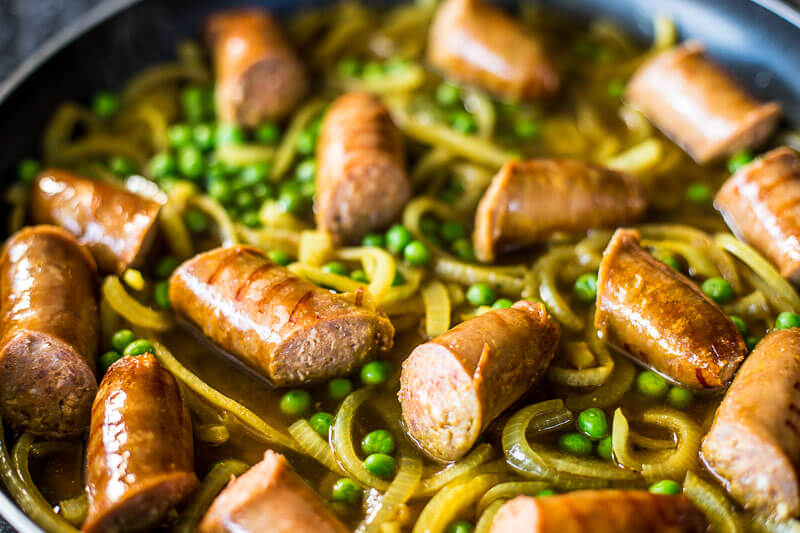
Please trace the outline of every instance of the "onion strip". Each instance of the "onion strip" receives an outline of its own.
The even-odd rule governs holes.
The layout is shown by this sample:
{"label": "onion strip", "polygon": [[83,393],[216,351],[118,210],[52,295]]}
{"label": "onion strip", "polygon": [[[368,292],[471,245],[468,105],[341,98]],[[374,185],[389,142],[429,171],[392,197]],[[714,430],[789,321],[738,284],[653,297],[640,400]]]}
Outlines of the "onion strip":
{"label": "onion strip", "polygon": [[172,316],[168,313],[156,311],[140,303],[128,294],[117,276],[108,276],[103,283],[102,290],[105,300],[113,310],[135,326],[154,331],[161,332],[170,330],[174,324]]}

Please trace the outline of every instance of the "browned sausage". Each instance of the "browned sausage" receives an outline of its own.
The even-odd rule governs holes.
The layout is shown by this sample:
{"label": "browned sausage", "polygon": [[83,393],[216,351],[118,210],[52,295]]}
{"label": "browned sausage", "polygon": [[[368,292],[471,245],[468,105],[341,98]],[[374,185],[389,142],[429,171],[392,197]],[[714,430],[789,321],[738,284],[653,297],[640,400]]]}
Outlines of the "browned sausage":
{"label": "browned sausage", "polygon": [[66,171],[52,169],[41,173],[33,185],[31,192],[31,204],[32,216],[37,223],[56,224],[73,234],[81,244],[86,245],[94,256],[101,271],[112,273],[121,273],[129,267],[139,266],[151,245],[157,230],[156,223],[160,207],[158,203],[117,187],[81,177]]}
{"label": "browned sausage", "polygon": [[603,491],[578,491],[562,495],[539,498],[519,496],[507,502],[500,508],[493,521],[490,533],[705,533],[708,526],[704,515],[684,495],[659,495],[642,491],[624,490],[607,490]]}
{"label": "browned sausage", "polygon": [[781,518],[800,515],[799,479],[796,465],[800,464],[800,329],[773,331],[763,338],[741,367],[718,409],[711,429],[703,441],[702,455],[708,468],[719,477],[732,496],[747,508],[777,515]]}
{"label": "browned sausage", "polygon": [[97,388],[94,370],[98,344],[98,316],[95,291],[96,267],[89,253],[67,231],[51,226],[37,226],[24,229],[8,239],[0,262],[2,337],[0,355],[0,407],[6,420],[16,427],[26,429],[40,436],[58,438],[79,435],[89,426],[90,410]]}
{"label": "browned sausage", "polygon": [[633,222],[640,218],[646,207],[646,201],[641,184],[630,175],[581,161],[540,159],[525,161],[512,161],[505,164],[495,177],[480,201],[475,217],[474,247],[477,257],[484,262],[493,262],[497,253],[525,247],[546,241],[556,232],[583,233],[592,228],[615,227]]}
{"label": "browned sausage", "polygon": [[340,97],[333,103],[324,120],[317,152],[318,184],[315,210],[318,227],[330,233],[336,242],[354,242],[369,232],[387,225],[397,217],[411,195],[411,185],[406,175],[402,137],[386,109],[376,97],[365,93],[349,93]]}
{"label": "browned sausage", "polygon": [[87,483],[89,510],[83,531],[89,533],[106,533],[143,530],[158,523],[165,512],[185,499],[197,486],[198,480],[194,472],[193,434],[189,412],[177,383],[170,373],[160,365],[152,354],[147,353],[136,357],[124,357],[110,367],[102,381],[92,411],[92,420],[87,451],[88,472]]}
{"label": "browned sausage", "polygon": [[627,86],[626,95],[633,105],[641,109],[660,130],[678,144],[700,164],[739,150],[759,146],[776,127],[782,110],[776,102],[762,103],[754,99],[734,80],[716,64],[706,56],[704,47],[693,41],[661,53],[640,67]]}
{"label": "browned sausage", "polygon": [[302,100],[309,88],[303,64],[285,40],[278,23],[269,12],[255,8],[226,11],[214,14],[207,22],[206,34],[216,71],[216,98],[218,114],[223,121],[240,123],[249,126],[257,126],[262,120],[278,119],[288,115]]}
{"label": "browned sausage", "polygon": [[291,467],[283,455],[267,450],[264,459],[227,486],[213,502],[199,527],[200,533],[260,533],[264,532],[279,533],[345,533],[349,531],[328,509],[319,497]]}
{"label": "browned sausage", "polygon": [[782,275],[796,284],[800,284],[800,157],[788,147],[782,147],[771,151],[761,158],[738,170],[722,187],[715,198],[715,207],[721,211],[727,223],[735,233],[762,253],[777,265]]}
{"label": "browned sausage", "polygon": [[403,418],[409,433],[423,450],[437,460],[454,461],[466,454],[489,423],[521,396],[544,372],[554,355],[560,334],[559,326],[547,313],[543,304],[520,300],[510,308],[494,310],[468,320],[436,338],[417,347],[403,364],[399,396]]}
{"label": "browned sausage", "polygon": [[170,300],[175,311],[197,324],[204,334],[247,365],[279,386],[293,385],[321,380],[350,372],[381,351],[388,350],[392,345],[394,328],[385,316],[350,303],[329,291],[316,286],[269,260],[261,250],[244,246],[232,246],[203,253],[184,263],[173,274],[170,281]]}
{"label": "browned sausage", "polygon": [[727,315],[690,280],[672,268],[654,258],[639,245],[639,234],[635,230],[621,229],[616,231],[603,255],[598,274],[596,326],[600,335],[607,342],[632,356],[651,368],[684,386],[695,388],[717,388],[726,384],[732,377],[747,352],[740,331]]}
{"label": "browned sausage", "polygon": [[549,96],[556,92],[560,83],[559,74],[539,42],[502,11],[481,0],[446,0],[438,10],[429,32],[428,61],[447,77],[464,83],[478,86],[502,98],[510,100],[534,100]]}

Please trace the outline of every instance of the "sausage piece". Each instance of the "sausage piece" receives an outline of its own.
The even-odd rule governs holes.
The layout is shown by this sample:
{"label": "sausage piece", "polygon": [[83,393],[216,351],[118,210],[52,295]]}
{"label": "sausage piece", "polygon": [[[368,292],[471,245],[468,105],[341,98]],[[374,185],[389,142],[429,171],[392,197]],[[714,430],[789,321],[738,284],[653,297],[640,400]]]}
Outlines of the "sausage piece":
{"label": "sausage piece", "polygon": [[63,438],[81,434],[89,425],[91,407],[97,388],[94,371],[98,345],[98,314],[95,291],[96,267],[89,253],[67,231],[51,226],[36,226],[23,229],[8,240],[0,260],[2,335],[0,354],[0,407],[6,420],[17,428],[24,428],[37,435],[52,438]]}
{"label": "sausage piece", "polygon": [[639,234],[635,230],[618,229],[604,252],[598,273],[596,325],[600,336],[608,343],[683,386],[699,389],[722,387],[730,380],[747,352],[740,331],[727,315],[690,280],[672,268],[654,258],[639,245]]}
{"label": "sausage piece", "polygon": [[196,324],[204,334],[254,370],[279,386],[303,384],[349,373],[379,352],[390,349],[393,340],[394,328],[385,316],[350,303],[327,290],[318,287],[271,261],[259,250],[245,246],[232,246],[203,253],[184,263],[173,274],[170,281],[170,300],[174,310]]}
{"label": "sausage piece", "polygon": [[501,10],[481,0],[446,0],[438,10],[429,32],[428,59],[432,66],[440,70],[446,77],[485,89],[501,98],[515,101],[540,99],[554,94],[560,85],[559,74],[547,56],[541,43]]}
{"label": "sausage piece", "polygon": [[417,347],[403,364],[399,397],[407,430],[421,448],[433,458],[443,461],[454,461],[466,454],[489,423],[521,396],[544,372],[554,355],[560,334],[560,327],[547,313],[543,304],[519,300],[511,308],[494,310],[468,320],[432,340]]}
{"label": "sausage piece", "polygon": [[800,157],[788,147],[782,147],[771,151],[737,171],[720,189],[715,199],[715,207],[719,210],[734,233],[753,246],[777,265],[782,275],[796,284],[800,284]]}
{"label": "sausage piece", "polygon": [[626,98],[643,112],[660,130],[678,144],[698,163],[704,163],[739,150],[758,146],[772,133],[781,115],[781,108],[776,102],[762,103],[752,97],[720,67],[707,57],[703,46],[695,42],[690,42],[660,53],[640,67],[626,87]]}
{"label": "sausage piece", "polygon": [[254,8],[223,11],[213,15],[207,20],[206,35],[215,66],[217,110],[222,121],[239,123],[248,126],[255,126],[264,120],[280,119],[291,113],[304,97],[308,88],[307,76],[303,64],[285,40],[278,23],[268,11]]}
{"label": "sausage piece", "polygon": [[590,229],[602,227],[615,227],[639,220],[646,207],[646,200],[641,183],[628,174],[581,161],[537,159],[537,160],[507,162],[494,178],[480,201],[475,217],[474,246],[477,258],[485,262],[493,261],[497,253],[521,248],[546,241],[556,232],[583,233]]}
{"label": "sausage piece", "polygon": [[657,533],[706,533],[707,522],[703,514],[684,495],[659,495],[642,491],[624,490],[604,490],[600,491],[580,491],[543,498],[535,498],[528,496],[519,496],[505,503],[494,517],[490,533],[638,533],[642,532]]}
{"label": "sausage piece", "polygon": [[704,439],[701,450],[703,459],[710,471],[720,478],[732,496],[746,508],[777,515],[779,519],[800,515],[799,479],[796,465],[800,464],[800,329],[775,330],[763,338],[741,367],[717,410],[711,429]]}
{"label": "sausage piece", "polygon": [[94,256],[101,271],[111,273],[122,273],[129,267],[139,266],[150,248],[157,230],[156,223],[160,208],[158,203],[125,190],[98,181],[86,179],[67,171],[51,169],[40,174],[31,188],[31,210],[33,219],[38,223],[59,225],[75,236],[81,244],[86,245]]}
{"label": "sausage piece", "polygon": [[228,485],[213,502],[199,526],[199,533],[259,533],[268,531],[274,533],[345,533],[349,531],[328,509],[319,497],[291,467],[283,455],[267,450],[264,459]]}
{"label": "sausage piece", "polygon": [[111,366],[102,380],[92,411],[92,419],[87,451],[88,472],[87,477],[88,515],[82,529],[87,533],[106,533],[143,530],[158,523],[165,512],[185,499],[199,485],[194,470],[193,434],[189,412],[177,383],[170,373],[160,365],[152,354],[147,353],[136,357],[124,357]]}
{"label": "sausage piece", "polygon": [[330,233],[337,243],[356,241],[369,232],[387,225],[398,216],[411,195],[411,184],[406,175],[402,137],[388,111],[375,96],[364,93],[349,93],[340,97],[333,103],[324,120],[318,147],[317,163],[318,173],[317,203],[315,207],[317,226]]}

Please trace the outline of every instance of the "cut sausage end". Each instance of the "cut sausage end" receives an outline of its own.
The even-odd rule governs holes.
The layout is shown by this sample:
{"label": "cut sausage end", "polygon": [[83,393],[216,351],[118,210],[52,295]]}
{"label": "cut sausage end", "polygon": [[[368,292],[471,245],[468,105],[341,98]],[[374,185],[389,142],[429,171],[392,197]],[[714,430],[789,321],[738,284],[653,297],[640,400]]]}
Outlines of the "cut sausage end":
{"label": "cut sausage end", "polygon": [[241,96],[239,105],[236,110],[238,122],[246,126],[256,126],[264,120],[280,119],[286,116],[295,108],[305,95],[307,87],[306,74],[300,63],[291,56],[272,56],[260,61],[248,68],[242,76],[234,93]]}

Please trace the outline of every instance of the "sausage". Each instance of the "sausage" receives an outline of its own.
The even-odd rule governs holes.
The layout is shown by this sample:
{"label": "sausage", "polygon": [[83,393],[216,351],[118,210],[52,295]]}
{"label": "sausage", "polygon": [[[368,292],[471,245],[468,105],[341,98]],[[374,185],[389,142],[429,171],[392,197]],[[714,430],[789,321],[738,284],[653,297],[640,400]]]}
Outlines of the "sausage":
{"label": "sausage", "polygon": [[800,329],[775,330],[763,338],[741,367],[716,412],[712,426],[701,447],[701,454],[708,469],[720,478],[734,499],[749,509],[777,515],[780,519],[800,515],[799,479],[796,465],[800,463]]}
{"label": "sausage", "polygon": [[708,526],[704,515],[684,495],[660,495],[642,491],[626,490],[603,490],[599,491],[580,491],[543,498],[535,498],[528,496],[518,496],[501,506],[493,521],[490,533],[638,533],[642,532],[657,533],[705,533]]}
{"label": "sausage", "polygon": [[26,429],[37,435],[50,438],[61,438],[79,435],[89,426],[91,405],[98,387],[94,371],[98,347],[99,321],[95,290],[96,266],[88,252],[67,231],[51,226],[36,226],[23,229],[7,241],[0,262],[0,311],[2,315],[2,338],[0,352],[0,407],[6,420],[16,428]]}
{"label": "sausage", "polygon": [[92,418],[87,451],[88,472],[87,476],[88,514],[82,530],[87,533],[105,533],[143,530],[158,523],[167,511],[185,499],[200,484],[194,472],[193,434],[189,412],[177,383],[170,373],[160,365],[151,353],[135,357],[124,357],[111,366],[102,381],[92,409]]}
{"label": "sausage", "polygon": [[543,304],[519,300],[511,308],[494,310],[463,322],[442,335],[417,347],[402,365],[399,396],[406,428],[421,449],[433,458],[442,461],[454,461],[466,454],[489,423],[521,396],[544,372],[554,355],[560,336],[560,327],[547,313]]}
{"label": "sausage", "polygon": [[525,161],[512,161],[505,164],[494,178],[480,201],[475,217],[474,246],[477,258],[485,262],[493,261],[497,253],[525,247],[546,241],[557,232],[583,233],[590,229],[602,227],[615,227],[639,220],[646,208],[646,199],[640,182],[628,174],[585,162],[573,160],[536,159]]}
{"label": "sausage", "polygon": [[278,386],[303,384],[349,373],[379,352],[390,349],[393,341],[394,327],[385,316],[353,304],[327,290],[318,287],[271,261],[259,250],[245,246],[232,246],[203,253],[182,264],[171,276],[169,296],[174,310],[198,326],[203,333],[246,365]]}
{"label": "sausage", "polygon": [[501,98],[514,101],[525,100],[536,100],[550,96],[557,91],[560,83],[559,73],[548,57],[541,43],[501,10],[481,0],[446,0],[438,10],[430,29],[427,55],[429,63],[449,78],[482,88]]}
{"label": "sausage", "polygon": [[349,93],[338,98],[327,113],[322,127],[317,156],[318,179],[316,217],[318,227],[330,233],[336,242],[354,242],[369,232],[387,225],[398,216],[411,195],[411,184],[406,174],[402,136],[394,124],[388,111],[375,96],[364,93]]}
{"label": "sausage", "polygon": [[199,533],[259,533],[268,531],[272,533],[345,533],[349,531],[328,509],[319,497],[291,467],[283,455],[267,450],[264,459],[228,485],[213,502],[199,526]]}
{"label": "sausage", "polygon": [[139,196],[126,190],[97,181],[86,179],[67,171],[51,169],[40,174],[31,188],[31,211],[33,219],[38,223],[59,225],[75,236],[81,244],[86,245],[94,256],[100,270],[109,273],[122,273],[129,267],[139,267],[150,248],[157,231],[156,223],[161,206],[156,202]]}
{"label": "sausage", "polygon": [[225,10],[209,17],[206,26],[206,38],[215,66],[217,111],[222,121],[239,123],[246,126],[255,126],[264,120],[280,119],[291,113],[304,97],[308,89],[307,74],[301,61],[287,43],[277,22],[270,13],[260,8]]}
{"label": "sausage", "polygon": [[598,274],[597,303],[595,323],[599,334],[605,341],[679,384],[696,389],[718,388],[726,384],[732,377],[747,352],[741,333],[727,315],[690,280],[672,268],[654,258],[640,246],[638,232],[626,229],[618,229],[603,254]]}
{"label": "sausage", "polygon": [[698,163],[704,163],[742,149],[757,147],[773,132],[780,118],[782,108],[775,102],[761,103],[751,96],[719,66],[707,57],[703,46],[695,42],[689,42],[658,54],[640,67],[626,87],[626,98],[637,107],[666,135],[679,145]]}
{"label": "sausage", "polygon": [[714,205],[722,214],[732,231],[757,249],[777,265],[782,275],[796,284],[800,284],[800,199],[800,157],[788,147],[781,147],[769,152],[761,158],[738,170],[723,186],[716,195]]}

